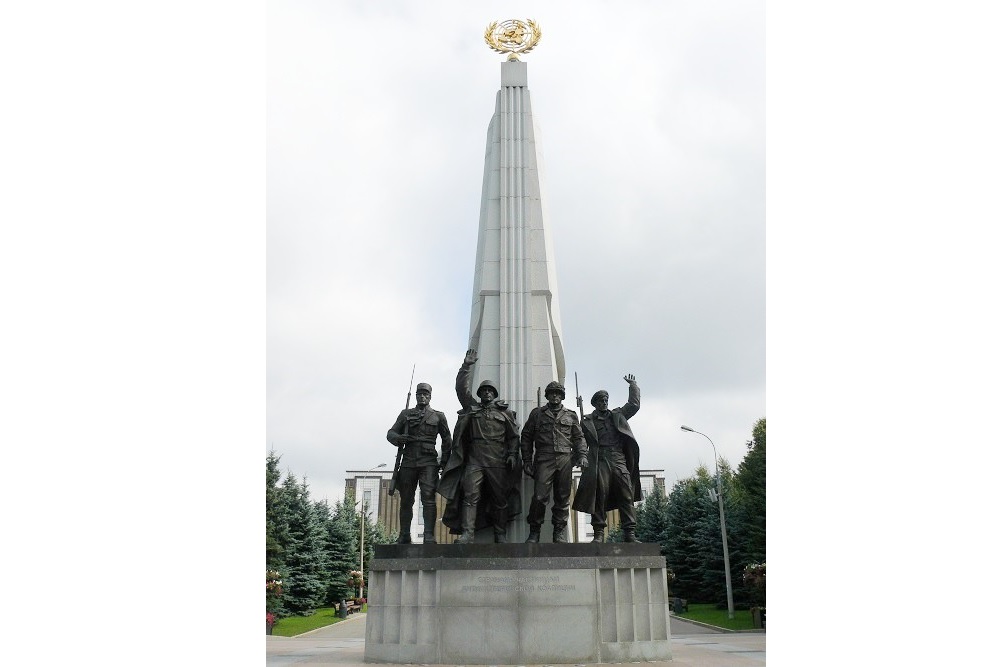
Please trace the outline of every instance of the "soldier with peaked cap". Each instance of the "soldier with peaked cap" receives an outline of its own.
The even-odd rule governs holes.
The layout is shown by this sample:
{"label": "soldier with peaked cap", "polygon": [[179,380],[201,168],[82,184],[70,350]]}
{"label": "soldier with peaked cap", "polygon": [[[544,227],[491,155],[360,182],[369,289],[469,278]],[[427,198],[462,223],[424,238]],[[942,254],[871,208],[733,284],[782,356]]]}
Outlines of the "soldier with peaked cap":
{"label": "soldier with peaked cap", "polygon": [[448,500],[442,521],[451,528],[453,533],[462,533],[455,543],[474,543],[475,529],[493,524],[495,543],[506,543],[507,522],[520,512],[520,462],[517,455],[519,431],[515,412],[503,401],[496,399],[499,393],[496,384],[490,380],[482,381],[477,390],[478,403],[470,391],[471,369],[478,358],[475,349],[469,349],[456,378],[456,393],[463,408],[455,427],[454,445],[448,458],[444,461],[441,482],[437,492]]}
{"label": "soldier with peaked cap", "polygon": [[627,421],[638,412],[640,392],[634,376],[628,373],[624,378],[629,385],[629,401],[622,407],[608,410],[609,394],[604,390],[597,391],[590,400],[596,411],[582,418],[582,428],[588,447],[589,467],[584,468],[573,504],[574,510],[591,514],[591,521],[594,531],[594,542],[605,542],[606,512],[619,509],[624,542],[636,542],[636,516],[634,504],[642,499],[639,472],[639,447]]}
{"label": "soldier with peaked cap", "polygon": [[398,543],[411,543],[410,530],[416,489],[419,484],[424,524],[423,543],[435,543],[434,530],[437,518],[436,495],[440,467],[436,446],[437,436],[441,438],[442,460],[447,458],[452,446],[452,439],[445,414],[429,407],[432,389],[428,383],[418,383],[416,390],[416,407],[402,410],[387,434],[387,440],[398,447],[404,447],[397,480],[397,487],[400,493],[400,508],[399,512],[400,528]]}
{"label": "soldier with peaked cap", "polygon": [[526,542],[538,542],[547,504],[551,495],[553,501],[551,520],[553,528],[553,542],[567,542],[566,527],[568,519],[572,481],[572,469],[574,465],[584,468],[588,467],[587,453],[588,449],[575,411],[565,408],[562,403],[565,398],[565,386],[555,380],[545,387],[546,404],[531,411],[521,432],[520,444],[523,467],[526,475],[535,479],[533,496],[527,518],[529,533]]}

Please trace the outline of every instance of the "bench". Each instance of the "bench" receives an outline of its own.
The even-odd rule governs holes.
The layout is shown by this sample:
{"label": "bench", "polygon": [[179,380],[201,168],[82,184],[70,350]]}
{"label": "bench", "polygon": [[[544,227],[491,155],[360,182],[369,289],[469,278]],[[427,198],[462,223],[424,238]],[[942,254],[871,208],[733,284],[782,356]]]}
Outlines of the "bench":
{"label": "bench", "polygon": [[361,611],[364,605],[353,600],[346,603],[347,609],[348,614],[349,614]]}
{"label": "bench", "polygon": [[687,600],[677,597],[670,597],[669,602],[671,611],[675,613],[682,613],[688,611],[688,605]]}

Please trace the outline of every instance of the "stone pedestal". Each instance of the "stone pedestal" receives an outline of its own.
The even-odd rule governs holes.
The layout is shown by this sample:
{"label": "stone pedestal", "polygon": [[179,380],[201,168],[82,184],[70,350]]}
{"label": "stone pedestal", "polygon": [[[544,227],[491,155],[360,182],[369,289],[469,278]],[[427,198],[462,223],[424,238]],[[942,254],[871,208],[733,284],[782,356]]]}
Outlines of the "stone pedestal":
{"label": "stone pedestal", "polygon": [[671,660],[666,566],[657,544],[538,543],[534,544],[410,545],[377,545],[370,572],[365,662],[465,665],[470,664],[508,665],[606,663]]}

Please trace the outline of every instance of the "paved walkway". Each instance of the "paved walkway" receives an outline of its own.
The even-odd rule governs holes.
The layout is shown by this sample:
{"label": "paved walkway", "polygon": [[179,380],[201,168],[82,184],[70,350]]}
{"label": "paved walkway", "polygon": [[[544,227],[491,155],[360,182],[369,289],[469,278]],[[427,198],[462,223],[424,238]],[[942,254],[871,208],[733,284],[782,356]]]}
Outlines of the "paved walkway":
{"label": "paved walkway", "polygon": [[[762,667],[765,663],[766,634],[762,632],[734,633],[717,631],[670,617],[673,660],[668,662],[641,663],[645,665],[665,667]],[[348,665],[358,667],[372,667],[363,661],[366,614],[356,614],[341,622],[294,637],[267,636],[267,665],[275,667],[287,665]]]}

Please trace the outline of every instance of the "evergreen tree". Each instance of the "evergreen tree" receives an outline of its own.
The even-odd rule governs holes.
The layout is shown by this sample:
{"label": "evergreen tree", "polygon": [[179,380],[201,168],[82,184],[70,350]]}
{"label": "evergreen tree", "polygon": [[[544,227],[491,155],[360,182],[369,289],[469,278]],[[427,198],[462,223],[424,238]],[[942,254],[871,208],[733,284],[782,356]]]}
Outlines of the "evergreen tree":
{"label": "evergreen tree", "polygon": [[286,506],[282,501],[281,489],[278,485],[280,481],[280,472],[278,466],[280,459],[273,451],[267,456],[266,467],[266,502],[265,525],[267,581],[266,610],[270,613],[278,613],[281,609],[281,597],[283,593],[284,560],[285,546],[288,542],[288,522],[285,513]]}
{"label": "evergreen tree", "polygon": [[[375,545],[393,544],[398,536],[393,536],[382,522],[378,520],[371,529],[371,542],[373,549]],[[368,532],[366,532],[366,546],[369,540]],[[366,554],[366,563],[371,562]],[[374,551],[371,558],[374,559]]]}
{"label": "evergreen tree", "polygon": [[308,484],[304,479],[301,485],[290,471],[282,487],[281,496],[286,507],[288,524],[288,541],[285,547],[284,561],[285,566],[282,604],[285,610],[293,614],[308,615],[323,603],[327,587],[326,577],[327,567],[327,558],[323,551],[324,529],[319,514],[310,500]]}
{"label": "evergreen tree", "polygon": [[280,473],[278,466],[281,458],[272,451],[267,457],[266,466],[266,511],[265,518],[266,556],[266,569],[274,571],[282,571],[283,567],[284,544],[287,540],[287,522],[282,514],[283,506],[280,499]]}
{"label": "evergreen tree", "polygon": [[659,484],[655,484],[652,493],[644,498],[642,503],[637,510],[636,523],[636,535],[641,542],[648,543],[659,543],[661,548],[661,554],[665,554],[667,515],[667,499]]}
{"label": "evergreen tree", "polygon": [[[374,543],[372,540],[373,525],[370,515],[370,508],[367,504],[363,506],[358,503],[356,512],[353,516],[352,526],[355,533],[355,538],[360,545],[362,526],[362,520],[364,523],[364,569],[363,576],[367,581],[367,570],[370,570],[370,564],[374,556]],[[359,550],[355,562],[354,569],[361,570],[360,554]]]}
{"label": "evergreen tree", "polygon": [[329,588],[330,582],[333,576],[332,563],[330,526],[332,517],[332,512],[326,499],[314,501],[314,511],[322,528],[321,535],[321,548],[324,555],[324,564],[322,572],[322,579],[324,583],[324,593],[322,606],[330,606],[329,593]]}
{"label": "evergreen tree", "polygon": [[[667,499],[664,543],[662,548],[665,552],[667,564],[676,575],[674,586],[677,595],[696,601],[704,602],[714,600],[705,586],[706,572],[714,555],[714,548],[717,544],[720,552],[718,557],[721,564],[721,535],[715,540],[713,530],[718,534],[718,517],[716,507],[708,495],[708,490],[714,487],[714,482],[704,466],[700,466],[693,477],[676,482]],[[715,516],[714,524],[712,520],[713,509]]]}
{"label": "evergreen tree", "polygon": [[766,561],[766,419],[761,417],[754,426],[751,440],[747,442],[748,451],[737,470],[735,487],[740,503],[740,511],[737,516],[744,534],[744,548],[746,559],[750,562],[762,563]]}
{"label": "evergreen tree", "polygon": [[393,543],[396,540],[391,540],[385,527],[379,520],[373,523],[369,520],[365,528],[365,569],[369,572],[365,572],[366,590],[368,586],[367,580],[370,569],[375,557],[375,546]]}
{"label": "evergreen tree", "polygon": [[[702,499],[705,505],[705,512],[699,525],[699,541],[703,548],[704,565],[701,574],[701,600],[715,603],[723,608],[727,606],[727,598],[724,550],[717,494],[718,484],[713,476],[709,477],[706,470],[700,469],[699,474],[704,470],[703,482],[707,485],[711,485],[712,494],[706,489]],[[733,509],[738,510],[739,505],[734,494],[734,476],[731,467],[726,459],[720,458],[718,472],[721,479],[722,493],[726,516],[729,558],[731,569],[731,579],[734,591],[734,600],[742,570],[743,550],[741,546],[741,529],[739,521],[733,520],[740,515],[738,511],[734,514]]]}
{"label": "evergreen tree", "polygon": [[762,417],[754,425],[751,440],[746,443],[748,451],[738,468],[734,481],[734,522],[742,552],[734,562],[734,597],[751,605],[764,606],[764,589],[755,577],[748,585],[743,580],[743,573],[746,566],[765,563],[766,559],[766,420]]}
{"label": "evergreen tree", "polygon": [[354,597],[355,591],[349,583],[350,572],[357,569],[358,543],[354,528],[355,519],[353,511],[354,504],[353,497],[347,495],[347,499],[336,502],[332,511],[327,507],[325,550],[328,559],[325,598],[328,605],[337,605],[342,600]]}

